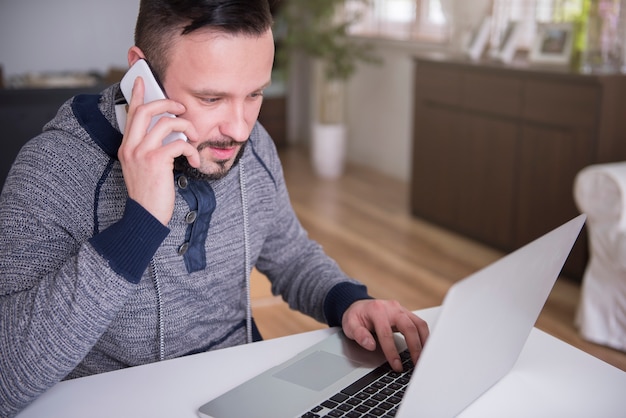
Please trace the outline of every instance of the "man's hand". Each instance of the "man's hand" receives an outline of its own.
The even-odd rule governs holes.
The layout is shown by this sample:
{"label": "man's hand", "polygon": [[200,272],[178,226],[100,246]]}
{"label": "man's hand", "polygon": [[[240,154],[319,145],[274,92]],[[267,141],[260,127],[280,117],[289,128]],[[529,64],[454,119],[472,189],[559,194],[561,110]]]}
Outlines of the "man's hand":
{"label": "man's hand", "polygon": [[412,358],[413,362],[417,362],[418,357],[429,334],[427,323],[402,306],[397,301],[375,300],[361,300],[354,303],[345,311],[342,320],[342,327],[346,336],[354,340],[365,349],[372,351],[376,349],[376,337],[386,358],[394,370],[402,371],[402,364],[393,337],[393,332],[400,332],[404,336]]}
{"label": "man's hand", "polygon": [[196,134],[192,124],[183,118],[161,118],[148,134],[146,132],[153,116],[166,112],[176,115],[183,113],[185,109],[183,105],[171,100],[159,100],[143,105],[144,91],[144,82],[139,76],[134,83],[123,140],[118,152],[118,154],[129,196],[143,207],[162,223],[167,225],[173,213],[175,194],[173,179],[174,158],[182,155],[186,156],[191,166],[196,167],[200,164],[199,154],[195,147],[184,141],[175,141],[163,146],[162,141],[170,133],[176,131],[185,133],[188,137],[195,138]]}

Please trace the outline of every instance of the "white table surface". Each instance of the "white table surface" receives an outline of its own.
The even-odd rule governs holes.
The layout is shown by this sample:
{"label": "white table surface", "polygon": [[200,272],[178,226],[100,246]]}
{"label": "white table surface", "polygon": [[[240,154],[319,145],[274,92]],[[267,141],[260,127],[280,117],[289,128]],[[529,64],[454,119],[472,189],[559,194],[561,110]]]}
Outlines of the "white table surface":
{"label": "white table surface", "polygon": [[[251,377],[289,358],[338,330],[325,329],[232,348],[214,351],[58,383],[19,414],[17,418],[48,417],[152,417],[197,418],[197,409],[206,402]],[[524,349],[513,370],[463,412],[461,417],[626,417],[626,373],[537,329],[533,329]],[[436,308],[415,312],[427,321],[436,315]]]}

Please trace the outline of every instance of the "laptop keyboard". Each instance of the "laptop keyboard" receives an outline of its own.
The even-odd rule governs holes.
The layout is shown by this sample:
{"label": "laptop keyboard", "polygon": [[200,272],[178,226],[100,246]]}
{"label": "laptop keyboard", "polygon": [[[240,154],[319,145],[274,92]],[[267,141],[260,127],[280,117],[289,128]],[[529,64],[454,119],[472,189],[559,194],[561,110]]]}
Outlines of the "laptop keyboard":
{"label": "laptop keyboard", "polygon": [[394,417],[397,411],[414,367],[407,349],[400,354],[403,365],[403,372],[395,372],[388,363],[383,364],[303,415],[302,418],[335,417],[355,418]]}

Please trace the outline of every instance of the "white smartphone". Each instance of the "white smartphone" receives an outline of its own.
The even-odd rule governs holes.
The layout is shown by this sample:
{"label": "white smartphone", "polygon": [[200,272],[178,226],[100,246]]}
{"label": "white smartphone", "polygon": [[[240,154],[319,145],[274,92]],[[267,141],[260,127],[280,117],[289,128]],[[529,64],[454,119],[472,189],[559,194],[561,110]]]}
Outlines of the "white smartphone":
{"label": "white smartphone", "polygon": [[[148,103],[153,101],[167,98],[163,90],[151,70],[148,64],[145,60],[141,59],[134,64],[124,76],[120,83],[121,90],[127,102],[130,103],[132,93],[132,89],[136,78],[140,76],[143,80],[145,88],[144,99],[144,103]],[[167,144],[176,140],[182,140],[187,141],[187,137],[181,132],[173,132],[164,138],[163,145]],[[160,118],[165,117],[175,117],[175,115],[166,112],[161,114],[154,116],[148,128],[148,132],[155,125]]]}

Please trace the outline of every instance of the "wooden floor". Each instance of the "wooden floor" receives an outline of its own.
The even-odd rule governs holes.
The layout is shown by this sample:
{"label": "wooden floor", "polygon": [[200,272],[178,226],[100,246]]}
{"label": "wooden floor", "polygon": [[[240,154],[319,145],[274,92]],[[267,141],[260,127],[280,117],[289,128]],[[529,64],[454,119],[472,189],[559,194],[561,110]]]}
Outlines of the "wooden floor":
{"label": "wooden floor", "polygon": [[[281,151],[286,180],[294,209],[311,237],[321,243],[328,254],[335,259],[348,275],[357,278],[367,285],[371,294],[378,298],[396,299],[411,310],[439,305],[451,284],[501,257],[502,253],[411,216],[409,212],[408,185],[360,166],[349,166],[344,176],[335,181],[318,179],[313,173],[305,152],[297,148],[288,148]],[[621,369],[626,371],[626,353],[589,343],[580,338],[574,326],[574,317],[579,295],[579,285],[565,278],[559,278],[538,320],[537,327]],[[271,295],[267,279],[255,271],[252,291],[254,315],[263,336],[268,339],[326,327],[312,319],[289,309],[280,298]]]}

